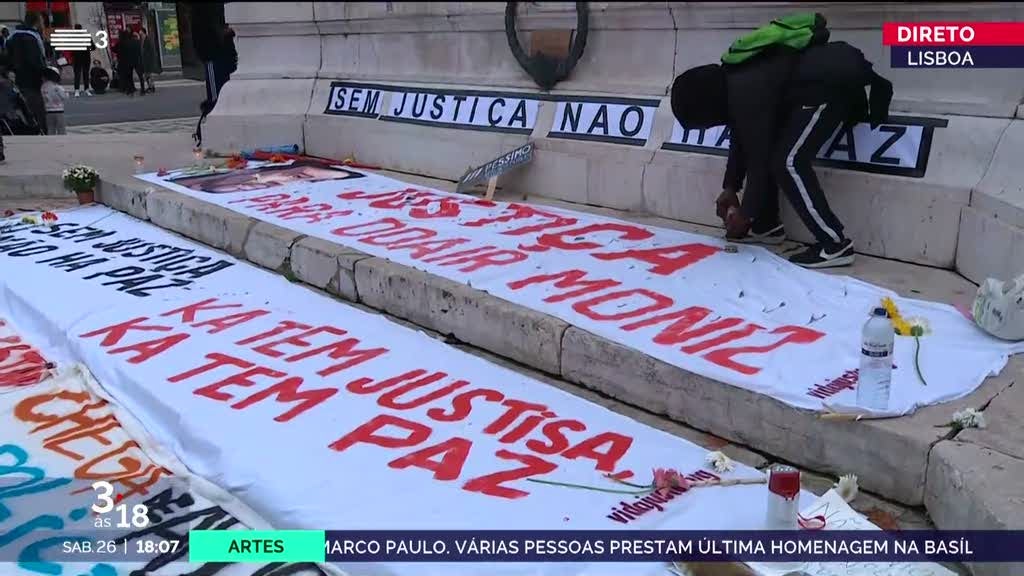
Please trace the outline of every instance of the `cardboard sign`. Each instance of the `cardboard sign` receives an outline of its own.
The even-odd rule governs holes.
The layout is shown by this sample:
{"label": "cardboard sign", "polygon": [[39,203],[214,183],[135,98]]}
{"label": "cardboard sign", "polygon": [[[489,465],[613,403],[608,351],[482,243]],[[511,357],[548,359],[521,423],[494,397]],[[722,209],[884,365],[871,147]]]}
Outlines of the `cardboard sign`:
{"label": "cardboard sign", "polygon": [[534,144],[530,142],[466,173],[458,182],[457,191],[461,192],[484,180],[495,179],[509,170],[530,162],[533,158]]}
{"label": "cardboard sign", "polygon": [[[887,174],[920,178],[925,175],[934,128],[947,126],[948,122],[943,119],[891,116],[890,122],[872,129],[869,124],[843,125],[836,132],[822,147],[817,156],[816,165],[842,168],[866,172]],[[730,146],[730,131],[727,127],[719,126],[701,130],[684,128],[678,122],[674,122],[672,135],[662,148],[668,150],[697,152],[721,155],[727,154]]]}
{"label": "cardboard sign", "polygon": [[646,144],[651,132],[655,113],[660,103],[656,100],[610,99],[591,98],[586,100],[566,100],[558,102],[550,131],[549,137],[558,138],[599,141],[603,142],[642,146]]}

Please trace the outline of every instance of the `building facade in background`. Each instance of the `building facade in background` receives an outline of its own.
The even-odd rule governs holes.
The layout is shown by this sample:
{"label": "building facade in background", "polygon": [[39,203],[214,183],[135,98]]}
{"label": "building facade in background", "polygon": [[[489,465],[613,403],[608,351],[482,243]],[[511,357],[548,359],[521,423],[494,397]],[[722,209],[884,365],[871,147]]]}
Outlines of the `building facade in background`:
{"label": "building facade in background", "polygon": [[173,72],[183,69],[183,46],[192,44],[190,38],[183,33],[179,24],[183,14],[187,17],[188,9],[186,3],[174,2],[115,2],[43,1],[35,0],[26,2],[0,2],[0,23],[12,30],[23,18],[27,10],[42,13],[48,24],[48,29],[59,28],[71,28],[78,24],[91,33],[106,31],[110,40],[108,48],[94,51],[93,58],[100,61],[100,65],[109,70],[113,54],[111,50],[120,31],[126,28],[134,30],[144,27],[158,40],[158,48],[162,66],[165,72]]}

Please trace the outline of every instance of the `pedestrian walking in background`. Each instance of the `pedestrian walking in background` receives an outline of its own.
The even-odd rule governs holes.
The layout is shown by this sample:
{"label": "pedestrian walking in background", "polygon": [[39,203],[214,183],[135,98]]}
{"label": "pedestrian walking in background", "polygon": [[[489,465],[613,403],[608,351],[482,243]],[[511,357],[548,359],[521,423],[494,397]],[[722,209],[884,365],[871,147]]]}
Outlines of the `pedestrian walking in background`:
{"label": "pedestrian walking in background", "polygon": [[134,63],[133,70],[139,81],[139,95],[145,95],[147,91],[144,72],[143,53],[143,43],[141,33],[136,31],[132,33],[134,55],[133,60]]}
{"label": "pedestrian walking in background", "polygon": [[64,112],[66,100],[68,96],[67,92],[60,84],[60,72],[58,68],[51,66],[44,73],[44,81],[41,89],[46,111],[47,134],[52,135],[66,134],[66,128]]}
{"label": "pedestrian walking in background", "polygon": [[134,74],[138,71],[141,78],[141,48],[140,44],[131,31],[125,30],[119,40],[117,49],[118,55],[118,72],[123,88],[124,92],[130,96],[135,94]]}
{"label": "pedestrian walking in background", "polygon": [[155,37],[148,34],[145,28],[141,28],[142,55],[142,68],[144,73],[145,81],[143,92],[155,92],[155,85],[152,77],[154,74],[158,75],[162,73],[162,69],[156,42]]}
{"label": "pedestrian walking in background", "polygon": [[6,44],[10,34],[9,29],[5,26],[0,29],[0,52],[6,52]]}
{"label": "pedestrian walking in background", "polygon": [[[93,92],[90,87],[90,69],[92,58],[92,53],[96,48],[94,43],[91,43],[87,50],[75,51],[72,55],[72,62],[74,74],[74,97],[80,97],[80,85],[84,89],[87,96],[92,96]],[[76,23],[75,30],[82,30],[82,25]]]}
{"label": "pedestrian walking in background", "polygon": [[46,126],[46,112],[41,92],[44,71],[47,67],[45,59],[46,52],[41,34],[43,23],[41,14],[34,12],[27,12],[22,23],[9,37],[6,45],[11,69],[15,72],[15,82],[40,130],[45,134]]}

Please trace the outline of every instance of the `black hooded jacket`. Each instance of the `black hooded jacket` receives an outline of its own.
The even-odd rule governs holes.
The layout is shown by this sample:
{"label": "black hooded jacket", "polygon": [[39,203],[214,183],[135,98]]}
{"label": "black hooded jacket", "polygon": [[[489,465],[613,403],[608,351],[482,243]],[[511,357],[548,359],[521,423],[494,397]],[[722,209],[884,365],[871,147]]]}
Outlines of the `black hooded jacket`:
{"label": "black hooded jacket", "polygon": [[45,50],[39,32],[20,24],[14,33],[10,35],[6,44],[9,66],[14,72],[16,85],[21,89],[35,92],[40,90],[43,80],[43,74],[47,66],[45,58]]}
{"label": "black hooded jacket", "polygon": [[[774,185],[770,163],[781,127],[789,111],[795,107],[825,104],[841,107],[845,111],[846,121],[853,123],[867,121],[876,124],[886,122],[893,93],[892,84],[875,72],[860,50],[844,42],[829,42],[797,51],[783,47],[768,51],[740,65],[726,66],[728,125],[731,131],[729,159],[722,188],[737,190],[741,188],[745,177],[748,190]],[[865,86],[871,86],[870,102],[865,93]]]}
{"label": "black hooded jacket", "polygon": [[214,2],[192,2],[191,7],[191,15],[193,44],[199,58],[205,62],[221,60],[224,49],[223,36],[224,21],[223,4]]}

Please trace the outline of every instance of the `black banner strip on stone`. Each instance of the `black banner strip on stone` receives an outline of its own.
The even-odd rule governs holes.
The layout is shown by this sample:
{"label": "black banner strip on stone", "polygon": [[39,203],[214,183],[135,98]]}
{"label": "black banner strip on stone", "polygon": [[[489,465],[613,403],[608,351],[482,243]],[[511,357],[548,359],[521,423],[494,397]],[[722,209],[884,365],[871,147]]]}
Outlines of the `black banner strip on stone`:
{"label": "black banner strip on stone", "polygon": [[382,114],[378,118],[379,120],[392,122],[453,129],[482,131],[487,132],[497,132],[502,133],[528,135],[532,134],[534,129],[508,128],[444,122],[428,121],[391,116],[386,116]]}

